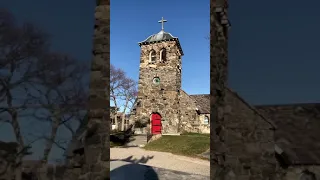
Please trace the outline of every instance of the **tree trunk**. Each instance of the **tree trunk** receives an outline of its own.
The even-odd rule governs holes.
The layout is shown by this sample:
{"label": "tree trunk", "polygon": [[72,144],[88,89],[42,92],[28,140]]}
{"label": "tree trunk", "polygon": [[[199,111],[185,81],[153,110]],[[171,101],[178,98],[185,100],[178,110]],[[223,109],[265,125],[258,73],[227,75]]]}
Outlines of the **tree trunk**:
{"label": "tree trunk", "polygon": [[124,131],[125,117],[125,113],[127,109],[129,102],[128,98],[130,97],[128,97],[127,96],[126,101],[122,115],[121,127],[121,131]]}
{"label": "tree trunk", "polygon": [[58,112],[52,112],[51,114],[53,115],[52,122],[51,133],[50,137],[46,140],[46,144],[44,150],[43,158],[42,160],[42,164],[43,166],[47,164],[50,153],[54,142],[56,137],[57,131],[59,127],[60,121],[60,113]]}
{"label": "tree trunk", "polygon": [[14,171],[15,171],[15,178],[16,180],[20,180],[22,179],[21,175],[21,164],[23,156],[23,154],[22,152],[24,148],[24,143],[23,138],[21,134],[21,131],[20,126],[18,120],[18,114],[16,109],[12,108],[12,96],[10,90],[7,90],[7,94],[6,92],[7,98],[7,104],[9,109],[8,113],[10,114],[11,118],[11,124],[13,128],[16,139],[18,143],[18,148],[17,150],[18,154],[15,160],[15,164],[16,163]]}

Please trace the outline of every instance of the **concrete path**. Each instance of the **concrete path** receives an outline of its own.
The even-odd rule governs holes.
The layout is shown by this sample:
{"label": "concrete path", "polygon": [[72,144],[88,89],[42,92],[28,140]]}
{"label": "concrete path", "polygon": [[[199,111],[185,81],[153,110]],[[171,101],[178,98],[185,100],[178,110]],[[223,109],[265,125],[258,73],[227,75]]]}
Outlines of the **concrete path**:
{"label": "concrete path", "polygon": [[127,144],[125,145],[127,146],[132,147],[136,146],[135,147],[145,146],[143,145],[147,144],[147,135],[135,135],[131,137],[131,141]]}
{"label": "concrete path", "polygon": [[161,168],[157,168],[149,166],[121,161],[111,161],[110,164],[110,179],[115,180],[128,180],[126,179],[135,180],[192,180],[209,180],[210,178],[211,177],[207,176],[198,175],[170,170]]}
{"label": "concrete path", "polygon": [[151,166],[157,168],[161,168],[171,170],[188,173],[192,174],[196,174],[206,176],[210,176],[210,162],[204,160],[182,156],[174,155],[170,153],[162,152],[151,151],[147,151],[138,147],[131,147],[127,148],[110,148],[110,157],[112,162],[114,160],[132,162]]}

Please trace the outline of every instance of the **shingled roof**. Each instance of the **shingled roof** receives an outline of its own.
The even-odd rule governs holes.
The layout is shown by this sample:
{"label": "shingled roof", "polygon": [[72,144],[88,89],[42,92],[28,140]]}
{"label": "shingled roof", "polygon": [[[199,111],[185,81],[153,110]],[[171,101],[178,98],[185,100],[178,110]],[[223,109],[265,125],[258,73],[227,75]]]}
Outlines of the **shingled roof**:
{"label": "shingled roof", "polygon": [[200,94],[198,95],[190,95],[190,96],[195,102],[197,106],[197,107],[201,114],[210,114],[210,94]]}

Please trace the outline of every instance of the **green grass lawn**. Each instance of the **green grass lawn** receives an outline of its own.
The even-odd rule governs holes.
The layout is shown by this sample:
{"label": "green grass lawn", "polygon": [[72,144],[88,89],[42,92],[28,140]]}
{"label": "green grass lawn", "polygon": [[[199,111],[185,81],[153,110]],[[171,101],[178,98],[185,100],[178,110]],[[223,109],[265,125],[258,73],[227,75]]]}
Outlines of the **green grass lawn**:
{"label": "green grass lawn", "polygon": [[149,143],[144,147],[147,150],[157,151],[168,152],[179,155],[181,155],[193,157],[198,157],[197,155],[202,153],[209,149],[210,147],[210,134],[187,133],[186,133],[179,136],[168,136],[164,135],[159,139]]}

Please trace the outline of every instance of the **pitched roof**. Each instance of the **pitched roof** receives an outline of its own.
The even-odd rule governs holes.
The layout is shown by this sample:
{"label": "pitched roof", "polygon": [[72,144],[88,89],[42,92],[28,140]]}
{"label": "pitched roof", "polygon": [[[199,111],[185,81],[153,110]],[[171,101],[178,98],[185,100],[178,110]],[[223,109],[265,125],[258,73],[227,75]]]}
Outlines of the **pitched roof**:
{"label": "pitched roof", "polygon": [[[276,128],[275,135],[275,139],[276,145],[282,149],[289,157],[292,165],[311,164],[320,164],[320,138],[319,134],[320,124],[320,103],[304,104],[295,104],[273,105],[264,105],[252,106],[234,92],[228,88],[227,90],[231,92],[239,98],[260,115],[262,116]],[[190,95],[195,101],[198,107],[201,112],[210,113],[210,94],[203,94],[201,95]]]}
{"label": "pitched roof", "polygon": [[195,102],[197,106],[197,107],[201,114],[210,114],[210,94],[200,94],[196,95],[189,95]]}
{"label": "pitched roof", "polygon": [[292,165],[299,165],[303,164],[307,165],[314,164],[320,164],[320,138],[319,134],[320,124],[320,103],[316,103],[314,104],[298,104],[276,105],[265,105],[255,106],[258,110],[271,119],[276,124],[278,128],[275,132],[275,138],[276,144],[288,155]]}
{"label": "pitched roof", "polygon": [[[200,112],[200,113],[205,114],[210,114],[210,94],[202,94],[198,95],[190,95],[190,97],[191,97],[195,100],[196,104],[197,105]],[[264,120],[272,126],[272,128],[276,129],[277,127],[272,121],[262,115],[256,108],[252,106],[248,103],[235,92],[230,89],[231,88],[226,88],[227,92],[232,94],[235,97],[244,103],[249,108],[254,111],[257,115],[261,116]]]}

